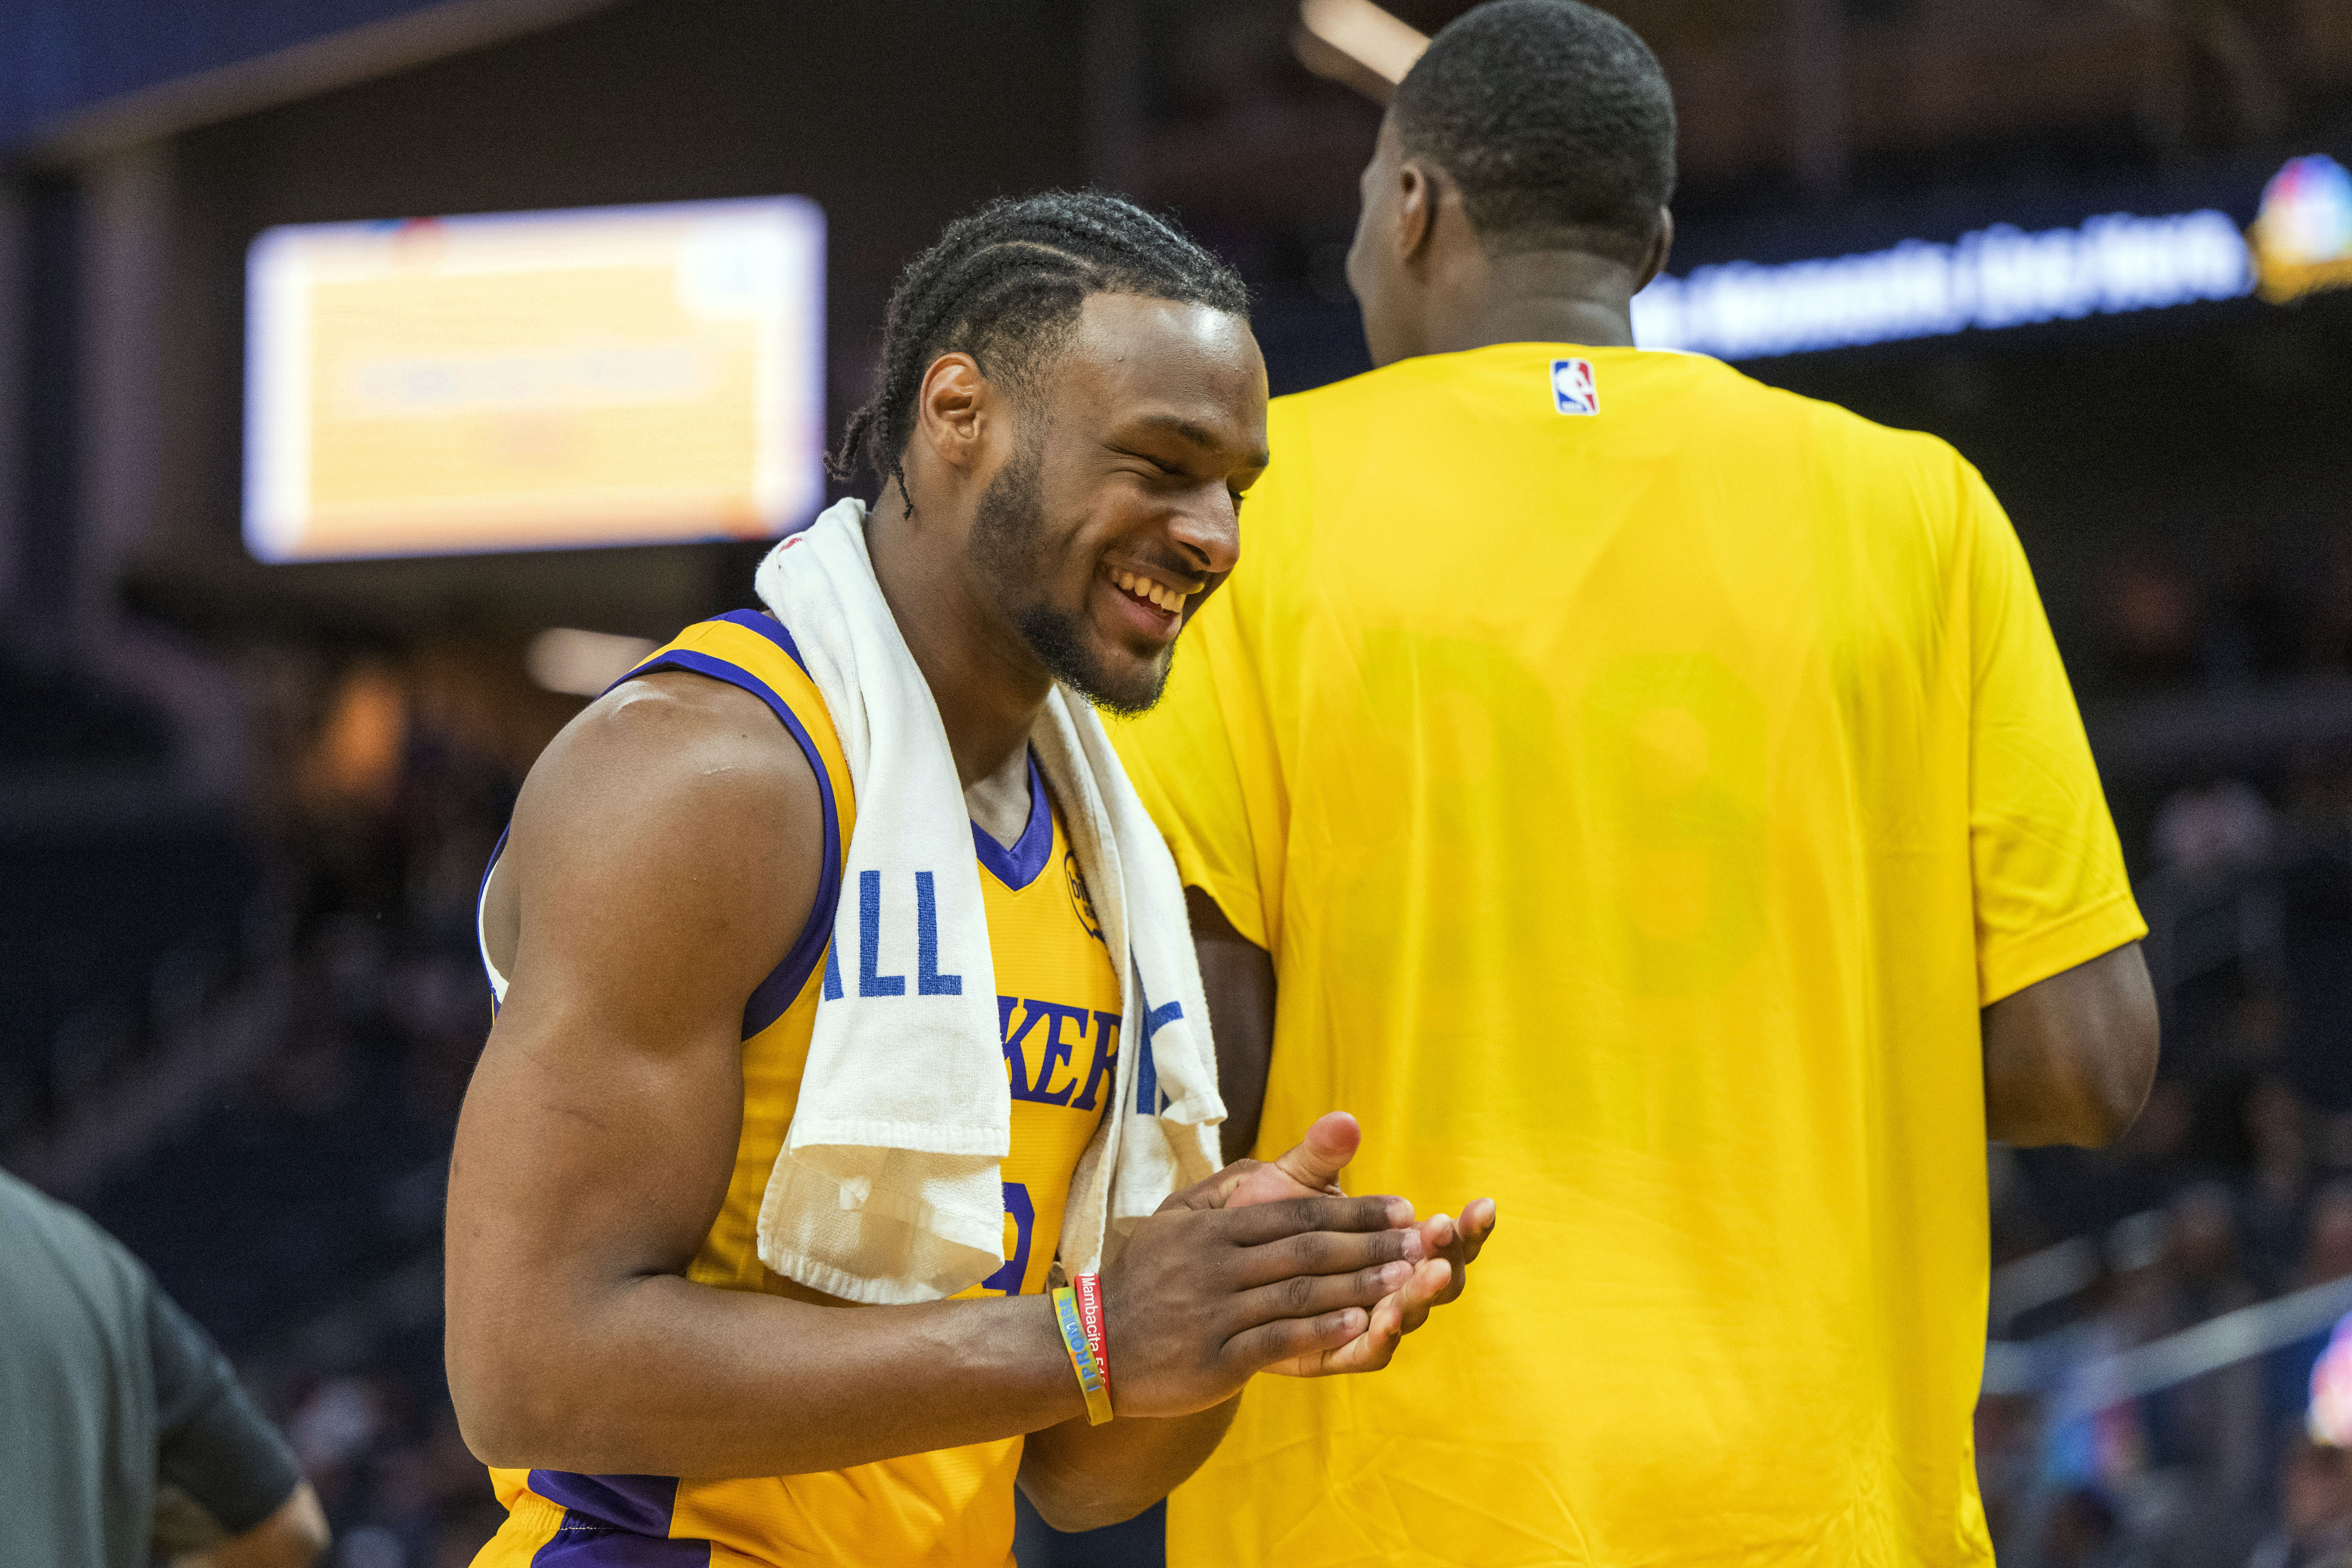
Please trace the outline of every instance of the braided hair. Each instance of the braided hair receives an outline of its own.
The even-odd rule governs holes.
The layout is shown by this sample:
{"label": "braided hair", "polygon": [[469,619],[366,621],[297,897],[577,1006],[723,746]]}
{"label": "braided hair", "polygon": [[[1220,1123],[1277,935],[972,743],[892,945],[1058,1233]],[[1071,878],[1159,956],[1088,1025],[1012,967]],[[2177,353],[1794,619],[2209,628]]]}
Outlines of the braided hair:
{"label": "braided hair", "polygon": [[903,465],[923,377],[941,354],[969,353],[988,377],[1026,391],[1042,362],[1068,342],[1086,298],[1099,292],[1129,293],[1246,315],[1247,289],[1235,273],[1171,222],[1118,196],[1088,189],[999,199],[950,224],[937,243],[908,264],[889,300],[875,392],[851,416],[829,466],[835,479],[848,479],[863,464],[886,489],[894,480],[911,513]]}

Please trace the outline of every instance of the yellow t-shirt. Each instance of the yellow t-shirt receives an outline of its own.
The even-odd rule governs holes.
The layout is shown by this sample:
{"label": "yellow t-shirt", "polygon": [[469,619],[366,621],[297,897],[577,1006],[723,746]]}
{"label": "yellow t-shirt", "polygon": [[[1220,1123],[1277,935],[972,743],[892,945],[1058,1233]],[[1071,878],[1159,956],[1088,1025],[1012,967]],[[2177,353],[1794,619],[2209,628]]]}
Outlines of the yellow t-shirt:
{"label": "yellow t-shirt", "polygon": [[1349,1190],[1405,1194],[1427,1215],[1493,1195],[1501,1223],[1466,1291],[1373,1377],[1254,1381],[1230,1437],[1171,1504],[1173,1564],[1953,1564],[1990,1559],[1969,1448],[1988,1290],[1979,1006],[2143,935],[2080,722],[2018,541],[1980,477],[1943,443],[1759,385],[1711,359],[1630,350],[1510,344],[1408,361],[1272,405],[1272,468],[1246,500],[1242,567],[1186,632],[1162,706],[1113,736],[1184,870],[1276,964],[1278,1020],[1257,1152],[1281,1151],[1325,1110],[1352,1110],[1366,1131]]}
{"label": "yellow t-shirt", "polygon": [[[493,1469],[493,1484],[509,1516],[476,1568],[520,1568],[552,1545],[564,1563],[800,1565],[860,1563],[1011,1568],[1014,1483],[1024,1443],[1019,1436],[821,1473],[747,1479],[590,1476],[542,1469]],[[1121,1019],[1120,990],[1058,811],[1032,762],[1032,812],[1023,836],[1008,847],[973,828],[1012,1104],[1011,1149],[1003,1164],[1006,1266],[959,1297],[1041,1292],[1053,1264],[1070,1182],[1114,1091]],[[734,1171],[723,1205],[688,1273],[703,1285],[808,1297],[760,1262],[755,1230],[764,1188],[791,1122],[818,1005],[827,987],[840,863],[856,816],[848,771],[822,699],[781,625],[760,612],[740,612],[691,627],[631,673],[683,668],[740,686],[764,699],[818,773],[831,870],[800,939],[747,1005],[742,1052],[744,1102]],[[912,947],[884,931],[885,963]]]}

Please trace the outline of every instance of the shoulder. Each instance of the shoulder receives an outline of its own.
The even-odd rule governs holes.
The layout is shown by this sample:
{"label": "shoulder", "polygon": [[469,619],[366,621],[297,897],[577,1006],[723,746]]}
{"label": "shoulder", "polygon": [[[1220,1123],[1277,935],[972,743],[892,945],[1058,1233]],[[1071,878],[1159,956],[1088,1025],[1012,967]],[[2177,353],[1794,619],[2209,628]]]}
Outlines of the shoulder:
{"label": "shoulder", "polygon": [[788,950],[816,908],[828,853],[824,804],[810,760],[758,695],[704,675],[666,670],[636,677],[591,703],[547,748],[526,780],[485,906],[485,940],[496,946],[514,931],[505,1026],[518,1016],[545,1023],[592,996],[640,1018],[735,1008]]}
{"label": "shoulder", "polygon": [[1832,402],[1766,384],[1730,366],[1702,356],[1677,353],[1668,356],[1690,365],[1689,388],[1719,416],[1748,420],[1778,428],[1848,464],[1933,483],[1949,485],[1974,472],[1948,442],[1930,433],[1885,425]]}
{"label": "shoulder", "polygon": [[1945,561],[1957,559],[1951,550],[2000,509],[1980,474],[1950,443],[1935,434],[1887,426],[1833,403],[1765,384],[1727,365],[1697,355],[1675,355],[1692,365],[1684,416],[1692,436],[1705,440],[1717,460],[1756,472],[1776,472],[1802,497],[1815,517],[1845,517],[1858,531],[1883,542],[1911,537]]}
{"label": "shoulder", "polygon": [[43,1194],[24,1180],[0,1171],[0,1233],[63,1256],[101,1258],[109,1264],[131,1261],[121,1244],[81,1212]]}
{"label": "shoulder", "polygon": [[1268,405],[1269,442],[1276,445],[1284,433],[1302,431],[1333,419],[1352,422],[1395,397],[1436,384],[1431,372],[1435,359],[1427,357],[1401,361],[1317,387],[1273,398]]}
{"label": "shoulder", "polygon": [[590,704],[549,746],[530,771],[517,805],[510,852],[530,866],[554,859],[611,867],[623,859],[669,866],[680,876],[698,877],[722,864],[735,869],[730,884],[756,868],[764,872],[777,858],[814,868],[823,845],[824,801],[811,762],[766,701],[750,690],[696,673],[663,670],[631,679]]}
{"label": "shoulder", "polygon": [[1315,388],[1274,398],[1267,405],[1267,442],[1272,462],[1248,493],[1244,517],[1244,554],[1258,571],[1304,540],[1318,489],[1329,496],[1335,479],[1344,480],[1360,468],[1365,449],[1381,444],[1385,430],[1412,416],[1399,405],[1420,382],[1411,374],[1420,362],[1408,361]]}
{"label": "shoulder", "polygon": [[152,1289],[150,1275],[126,1247],[79,1211],[46,1196],[20,1179],[0,1172],[0,1254],[15,1261],[5,1272],[9,1319],[23,1325],[65,1315],[104,1318],[118,1336],[143,1320],[144,1301]]}
{"label": "shoulder", "polygon": [[596,793],[656,794],[700,801],[740,795],[760,796],[777,792],[815,799],[814,784],[805,757],[770,705],[759,695],[724,681],[683,670],[663,670],[633,679],[592,702],[550,745],[531,772],[531,784],[593,788]]}

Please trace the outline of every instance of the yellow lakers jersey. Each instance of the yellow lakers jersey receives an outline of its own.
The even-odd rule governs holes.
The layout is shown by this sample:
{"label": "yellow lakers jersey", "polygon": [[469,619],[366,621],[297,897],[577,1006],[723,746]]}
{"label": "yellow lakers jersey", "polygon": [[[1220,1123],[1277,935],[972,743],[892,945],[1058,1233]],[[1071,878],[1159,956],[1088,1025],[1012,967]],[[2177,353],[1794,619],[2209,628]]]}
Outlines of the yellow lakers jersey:
{"label": "yellow lakers jersey", "polygon": [[1969,1447],[1984,1341],[1988,1227],[1979,1007],[2142,934],[2083,730],[2017,539],[1982,479],[1944,443],[1766,387],[1705,357],[1514,342],[1407,361],[1271,405],[1271,468],[1248,496],[1240,569],[1192,620],[1161,707],[1111,734],[1185,875],[1276,959],[1278,1012],[1256,1152],[1283,1149],[1328,1109],[1355,1111],[1365,1130],[1350,1190],[1403,1194],[1426,1215],[1492,1195],[1500,1225],[1467,1287],[1376,1377],[1255,1381],[1224,1444],[1171,1500],[1169,1560],[1183,1568],[1379,1564],[1960,1564],[1990,1558]]}
{"label": "yellow lakers jersey", "polygon": [[[568,1563],[761,1564],[912,1563],[1009,1565],[1014,1479],[1024,1445],[1018,1437],[811,1475],[719,1479],[493,1469],[492,1479],[509,1518],[477,1562],[478,1568],[515,1568],[556,1545]],[[1005,1265],[964,1296],[1034,1293],[1045,1287],[1072,1174],[1114,1092],[1121,1017],[1119,989],[1057,810],[1032,759],[1030,819],[1016,843],[1003,846],[974,826],[1012,1109],[1010,1152],[1003,1163]],[[689,1268],[689,1279],[714,1288],[808,1295],[761,1265],[754,1234],[762,1194],[793,1116],[817,1008],[827,986],[830,942],[855,806],[847,768],[824,703],[785,628],[771,616],[746,610],[694,626],[629,674],[684,669],[733,684],[763,700],[813,766],[823,797],[825,862],[817,900],[801,936],[748,1001],[742,1032],[743,1111],[734,1170],[722,1207]]]}

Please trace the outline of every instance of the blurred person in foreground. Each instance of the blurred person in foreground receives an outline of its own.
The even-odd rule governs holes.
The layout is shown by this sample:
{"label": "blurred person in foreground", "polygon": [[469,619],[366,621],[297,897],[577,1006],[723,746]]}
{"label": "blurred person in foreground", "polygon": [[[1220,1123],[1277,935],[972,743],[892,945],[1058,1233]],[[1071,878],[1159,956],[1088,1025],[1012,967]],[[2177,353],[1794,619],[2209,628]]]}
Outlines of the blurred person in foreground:
{"label": "blurred person in foreground", "polygon": [[2352,1455],[2299,1432],[2290,1443],[2280,1480],[2280,1529],[2262,1542],[2248,1559],[2246,1568],[2352,1568]]}
{"label": "blurred person in foreground", "polygon": [[[2252,1358],[2217,1368],[2171,1386],[2150,1399],[2156,1463],[2186,1465],[2201,1508],[2209,1516],[2218,1509],[2262,1500],[2259,1497],[2267,1465],[2263,1364]],[[2158,1315],[2147,1325],[2150,1339],[2180,1331],[2252,1304],[2263,1295],[2243,1269],[2235,1202],[2227,1186],[2200,1181],[2177,1194],[2171,1205],[2164,1295],[2156,1304]]]}
{"label": "blurred person in foreground", "polygon": [[2315,1195],[2311,1203],[2301,1258],[2293,1279],[2294,1289],[2307,1288],[2352,1276],[2352,1180],[2339,1178],[2326,1184]]}
{"label": "blurred person in foreground", "polygon": [[[1365,1190],[1497,1196],[1514,1237],[1442,1336],[1375,1382],[1253,1384],[1228,1440],[1170,1503],[1175,1564],[1984,1563],[1991,1555],[1969,1452],[1988,1298],[1986,1142],[2106,1144],[2129,1126],[2152,1079],[2158,1035],[2137,910],[2071,691],[2015,533],[1980,477],[1945,444],[1761,385],[1709,358],[1633,349],[1629,301],[1666,260],[1675,114],[1654,57],[1622,24],[1568,0],[1496,0],[1442,30],[1398,89],[1367,170],[1349,268],[1377,370],[1270,406],[1271,469],[1251,494],[1248,554],[1199,616],[1160,708],[1113,733],[1189,884],[1221,1060],[1229,1155],[1286,1145],[1330,1103],[1362,1117]],[[1472,1238],[1491,1223],[1483,1202],[1458,1215]]]}
{"label": "blurred person in foreground", "polygon": [[15,1568],[139,1568],[163,1555],[183,1568],[303,1568],[320,1557],[330,1539],[320,1503],[281,1437],[256,1408],[209,1338],[162,1290],[144,1266],[86,1216],[0,1172],[0,1559]]}
{"label": "blurred person in foreground", "polygon": [[2132,1543],[2113,1505],[2097,1489],[2076,1487],[2062,1493],[2051,1509],[2041,1537],[2037,1568],[2118,1568],[2133,1560]]}
{"label": "blurred person in foreground", "polygon": [[[1184,619],[1235,558],[1240,497],[1264,467],[1265,374],[1237,278],[1170,226],[1114,196],[1049,194],[981,210],[908,266],[890,300],[878,388],[844,443],[882,482],[875,508],[847,500],[773,551],[757,580],[767,605],[693,626],[585,710],[534,765],[482,896],[483,953],[502,1002],[460,1120],[450,1184],[447,1361],[457,1413],[511,1513],[480,1562],[1008,1563],[1016,1485],[1060,1529],[1117,1523],[1154,1504],[1216,1444],[1252,1374],[1377,1371],[1454,1277],[1401,1199],[1343,1196],[1329,1185],[1356,1145],[1347,1117],[1324,1118],[1283,1162],[1218,1169],[1213,1073],[1181,885],[1085,700],[1132,710],[1156,700]],[[1066,1298],[1097,1279],[1102,1310],[1085,1336]],[[1086,1370],[1099,1330],[1108,1384]]]}

